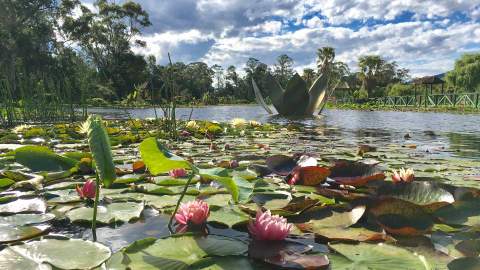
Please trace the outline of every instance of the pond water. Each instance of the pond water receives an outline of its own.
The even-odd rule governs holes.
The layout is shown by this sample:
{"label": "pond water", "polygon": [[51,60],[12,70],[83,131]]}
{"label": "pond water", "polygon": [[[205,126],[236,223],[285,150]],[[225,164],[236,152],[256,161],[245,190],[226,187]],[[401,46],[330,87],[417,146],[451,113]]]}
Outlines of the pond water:
{"label": "pond water", "polygon": [[[200,198],[211,206],[207,229],[214,247],[231,252],[232,242],[246,250],[249,239],[247,224],[259,206],[285,216],[296,226],[288,240],[288,246],[265,249],[276,251],[271,254],[249,242],[248,249],[256,260],[235,257],[235,253],[226,253],[227,259],[211,255],[222,268],[191,268],[196,269],[278,269],[275,258],[283,262],[283,254],[299,256],[307,263],[321,264],[320,254],[327,253],[332,269],[354,269],[356,255],[372,270],[379,259],[393,269],[406,262],[411,264],[404,269],[447,269],[447,264],[456,258],[478,254],[477,250],[463,245],[480,245],[480,234],[473,230],[480,227],[480,135],[480,116],[442,113],[327,110],[323,115],[306,119],[288,119],[269,115],[258,105],[179,108],[177,114],[182,119],[214,120],[224,123],[197,121],[192,128],[180,122],[179,128],[190,133],[176,141],[162,140],[162,131],[155,121],[107,121],[107,127],[118,177],[110,188],[101,187],[97,234],[99,246],[91,246],[93,235],[89,227],[92,216],[92,202],[81,200],[74,188],[93,178],[93,170],[83,167],[86,171],[70,170],[72,165],[60,163],[61,171],[49,167],[66,158],[80,159],[89,149],[84,134],[79,134],[78,123],[27,127],[10,136],[0,148],[0,180],[3,190],[0,195],[0,216],[0,265],[9,259],[6,269],[32,269],[16,266],[14,262],[30,263],[24,255],[10,261],[11,253],[34,250],[38,258],[46,257],[49,252],[58,252],[60,242],[72,250],[79,248],[97,255],[102,248],[112,253],[98,259],[97,263],[78,261],[74,251],[54,263],[69,262],[71,268],[89,268],[107,260],[105,269],[138,269],[150,264],[170,269],[177,268],[164,266],[172,258],[189,263],[203,257],[202,249],[192,249],[192,244],[201,238],[184,237],[175,245],[173,238],[158,239],[171,235],[166,225],[187,179],[173,179],[164,173],[157,176],[153,173],[134,170],[133,161],[146,160],[138,143],[143,142],[146,158],[157,165],[160,151],[148,143],[148,137],[155,136],[172,152],[191,161],[202,170],[202,176],[189,186],[184,201]],[[268,159],[281,154],[285,168],[294,155],[302,153],[312,156],[318,165],[315,177],[320,177],[326,168],[332,172],[328,180],[324,174],[322,183],[288,186],[284,175],[271,171],[264,174]],[[105,119],[123,119],[134,118],[144,119],[156,116],[154,109],[91,109],[90,112],[103,115]],[[391,171],[402,167],[415,169],[415,181],[411,183],[392,184]],[[239,188],[239,202],[234,203],[228,189],[215,181],[230,178]],[[281,125],[245,124],[239,127],[226,123],[236,117]],[[132,244],[139,239],[157,238],[158,247],[140,242]],[[42,145],[34,151],[19,147],[25,145]],[[63,157],[44,152],[45,145]],[[415,254],[424,256],[432,268],[423,267],[425,262]],[[365,243],[370,241],[386,241],[382,246]],[[233,160],[238,161],[239,168],[229,167]],[[230,238],[230,246],[226,247],[223,236]],[[35,250],[41,244],[54,247]],[[216,131],[217,136],[207,136],[210,130]],[[257,268],[259,261],[270,263]],[[14,156],[7,155],[16,148]],[[85,262],[90,267],[79,267]],[[75,167],[82,168],[76,160]],[[358,247],[351,242],[361,242]]]}
{"label": "pond water", "polygon": [[[455,152],[455,155],[478,159],[480,158],[480,115],[469,114],[427,112],[372,111],[344,110],[326,109],[322,115],[310,118],[296,119],[288,119],[266,113],[262,107],[255,105],[226,105],[224,106],[212,106],[189,108],[179,108],[176,113],[180,119],[187,119],[206,120],[224,122],[237,118],[241,118],[258,121],[264,123],[269,122],[286,124],[291,123],[297,123],[312,128],[333,129],[338,131],[338,137],[347,139],[366,136],[372,136],[384,142],[397,142],[404,139],[405,135],[410,134],[410,143],[428,143],[450,149]],[[120,109],[92,108],[88,112],[100,114],[107,119],[126,119],[128,112],[132,118],[144,119],[156,117],[154,108],[132,109],[124,110]],[[157,115],[162,116],[161,110],[157,109]]]}

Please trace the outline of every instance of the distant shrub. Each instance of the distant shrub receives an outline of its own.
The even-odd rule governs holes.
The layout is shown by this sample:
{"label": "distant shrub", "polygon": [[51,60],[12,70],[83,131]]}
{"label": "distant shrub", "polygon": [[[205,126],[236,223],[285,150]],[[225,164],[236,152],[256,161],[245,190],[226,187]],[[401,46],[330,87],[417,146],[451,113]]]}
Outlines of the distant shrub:
{"label": "distant shrub", "polygon": [[397,84],[392,84],[387,87],[388,89],[388,95],[391,96],[400,96],[413,95],[414,93],[413,86],[411,85],[399,83],[395,83]]}
{"label": "distant shrub", "polygon": [[202,99],[202,103],[205,105],[217,105],[218,103],[218,99],[214,96],[215,95],[209,92],[207,92],[203,94]]}
{"label": "distant shrub", "polygon": [[368,92],[364,89],[358,89],[360,90],[356,90],[353,94],[354,98],[355,98],[356,102],[358,102],[362,103],[367,101],[368,97]]}
{"label": "distant shrub", "polygon": [[108,102],[101,98],[97,97],[93,98],[92,98],[87,101],[88,105],[96,107],[101,107],[110,105],[108,103]]}

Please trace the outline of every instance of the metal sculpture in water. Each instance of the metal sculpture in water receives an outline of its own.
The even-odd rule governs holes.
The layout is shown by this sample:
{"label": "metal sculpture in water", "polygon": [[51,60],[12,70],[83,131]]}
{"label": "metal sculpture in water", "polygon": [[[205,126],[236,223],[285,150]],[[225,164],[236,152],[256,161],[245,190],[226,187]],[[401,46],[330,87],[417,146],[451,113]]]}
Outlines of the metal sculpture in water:
{"label": "metal sculpture in water", "polygon": [[[324,62],[321,69],[320,74],[309,89],[307,89],[307,83],[302,79],[300,75],[296,73],[288,82],[284,90],[270,73],[267,73],[265,80],[265,90],[278,114],[285,116],[310,116],[320,114],[329,96],[332,94],[334,87],[329,92],[329,78],[325,62]],[[270,107],[266,103],[254,79],[252,77],[252,83],[257,103],[260,105],[270,114],[274,113]]]}

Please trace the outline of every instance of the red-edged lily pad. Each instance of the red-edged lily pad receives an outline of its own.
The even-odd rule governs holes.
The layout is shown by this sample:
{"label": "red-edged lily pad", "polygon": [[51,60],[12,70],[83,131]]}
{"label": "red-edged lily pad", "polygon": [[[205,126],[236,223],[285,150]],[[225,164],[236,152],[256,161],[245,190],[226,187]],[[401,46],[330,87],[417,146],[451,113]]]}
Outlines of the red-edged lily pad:
{"label": "red-edged lily pad", "polygon": [[321,183],[323,183],[330,174],[331,173],[329,169],[325,167],[311,166],[305,167],[296,167],[293,171],[289,178],[288,183],[292,185],[293,184],[297,184],[309,186],[315,186]]}
{"label": "red-edged lily pad", "polygon": [[275,155],[268,157],[266,160],[266,164],[269,169],[275,173],[279,175],[286,176],[290,174],[290,173],[297,165],[296,161],[291,157],[283,155]]}
{"label": "red-edged lily pad", "polygon": [[352,161],[340,160],[342,161],[336,161],[334,165],[330,169],[331,172],[330,177],[340,184],[355,186],[357,187],[366,185],[369,181],[379,181],[385,179],[385,175],[378,165],[379,164],[368,164],[360,162]]}
{"label": "red-edged lily pad", "polygon": [[376,202],[375,204],[370,210],[376,219],[377,223],[389,233],[397,235],[422,235],[431,231],[433,224],[431,216],[422,207],[407,201],[395,199],[387,199]]}
{"label": "red-edged lily pad", "polygon": [[329,265],[329,261],[327,256],[322,254],[304,254],[312,249],[311,247],[300,243],[289,241],[252,241],[249,246],[249,257],[271,264],[284,269],[327,269]]}

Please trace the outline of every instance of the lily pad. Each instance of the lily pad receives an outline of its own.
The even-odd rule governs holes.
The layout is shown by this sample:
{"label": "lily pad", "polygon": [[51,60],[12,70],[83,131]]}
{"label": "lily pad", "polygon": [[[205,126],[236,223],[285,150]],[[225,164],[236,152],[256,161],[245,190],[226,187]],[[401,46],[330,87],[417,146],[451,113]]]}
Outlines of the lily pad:
{"label": "lily pad", "polygon": [[376,191],[381,198],[395,198],[410,202],[419,205],[424,206],[430,209],[434,209],[454,202],[455,200],[452,194],[435,183],[423,181],[418,182],[404,183],[392,184],[394,183],[385,183]]}
{"label": "lily pad", "polygon": [[18,199],[8,203],[2,204],[0,204],[0,212],[7,213],[11,213],[32,212],[37,212],[44,213],[46,209],[46,203],[42,199],[36,198],[32,198],[30,199]]}
{"label": "lily pad", "polygon": [[377,202],[369,211],[376,217],[377,223],[383,227],[389,233],[401,235],[421,235],[430,231],[433,226],[432,217],[421,207],[415,204],[406,201],[395,199],[388,199]]}
{"label": "lily pad", "polygon": [[[144,207],[142,203],[128,202],[124,202],[120,203],[113,203],[106,206],[98,206],[97,219],[97,223],[110,224],[120,222],[128,222],[134,219],[139,218]],[[73,222],[86,222],[90,223],[92,220],[93,212],[93,208],[89,207],[82,207],[73,209],[66,213],[66,216]]]}
{"label": "lily pad", "polygon": [[243,255],[247,252],[248,248],[246,244],[237,240],[221,236],[211,235],[204,237],[188,235],[179,235],[161,239],[146,239],[135,242],[124,250],[124,254],[127,259],[125,260],[126,264],[125,266],[131,269],[143,269],[147,265],[152,269],[186,269],[190,266],[201,261],[207,257],[226,256],[239,256]]}
{"label": "lily pad", "polygon": [[476,270],[480,269],[480,257],[466,257],[462,258],[459,258],[452,261],[447,265],[449,270]]}
{"label": "lily pad", "polygon": [[362,162],[342,160],[335,162],[334,166],[330,168],[331,173],[330,177],[340,184],[355,186],[357,187],[366,185],[369,181],[377,181],[385,179],[385,175],[382,171],[377,164],[367,164]]}
{"label": "lily pad", "polygon": [[450,205],[445,206],[439,209],[434,212],[434,216],[438,218],[443,222],[447,224],[455,225],[480,226],[480,202],[476,200],[474,201],[462,201],[456,202]]}
{"label": "lily pad", "polygon": [[176,156],[171,153],[162,145],[157,142],[156,138],[151,137],[151,138],[146,139],[140,144],[139,148],[142,159],[150,173],[153,175],[157,175],[161,173],[165,173],[173,169],[180,168],[190,169],[190,164],[186,161],[177,156]]}
{"label": "lily pad", "polygon": [[266,164],[269,169],[275,173],[283,176],[287,176],[297,165],[295,160],[291,157],[283,155],[275,155],[268,157],[266,160]]}
{"label": "lily pad", "polygon": [[108,248],[98,243],[77,239],[62,240],[54,239],[43,239],[45,240],[31,242],[20,245],[10,246],[0,251],[0,265],[2,269],[50,269],[49,265],[61,269],[91,269],[100,265],[110,257],[111,253]]}
{"label": "lily pad", "polygon": [[251,217],[244,212],[242,211],[237,207],[235,206],[227,207],[229,206],[225,207],[222,207],[216,210],[212,210],[210,211],[210,215],[208,219],[209,222],[215,222],[227,225],[229,227],[242,223],[246,223],[249,219]]}
{"label": "lily pad", "polygon": [[327,269],[329,265],[329,261],[327,256],[323,254],[304,254],[310,251],[311,247],[296,242],[288,241],[252,241],[249,246],[249,257],[274,265],[277,267],[288,269]]}
{"label": "lily pad", "polygon": [[45,214],[18,214],[7,216],[1,216],[0,219],[0,226],[19,226],[33,224],[41,223],[49,221],[55,218],[56,217],[52,214],[49,213]]}
{"label": "lily pad", "polygon": [[332,260],[332,269],[373,269],[378,270],[413,269],[418,270],[422,269],[429,270],[430,268],[424,257],[412,253],[405,249],[385,244],[373,244],[361,243],[357,245],[341,244],[331,244],[330,247],[345,257],[343,260]]}
{"label": "lily pad", "polygon": [[27,167],[33,171],[59,171],[68,170],[76,166],[78,162],[77,160],[61,156],[56,154],[52,151],[46,147],[40,146],[25,146],[15,150],[15,160],[19,163]]}
{"label": "lily pad", "polygon": [[43,234],[49,230],[50,226],[46,225],[30,226],[26,225],[20,226],[10,226],[0,225],[0,243],[7,243],[25,240],[33,238]]}

